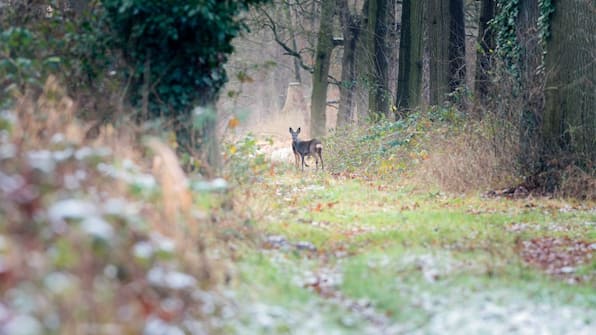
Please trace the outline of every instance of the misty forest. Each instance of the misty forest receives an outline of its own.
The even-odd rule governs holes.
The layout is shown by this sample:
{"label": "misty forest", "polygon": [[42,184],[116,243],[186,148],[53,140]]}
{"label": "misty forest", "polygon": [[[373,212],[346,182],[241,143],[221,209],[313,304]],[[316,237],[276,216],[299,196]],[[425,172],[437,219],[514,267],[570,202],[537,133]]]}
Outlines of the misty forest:
{"label": "misty forest", "polygon": [[85,334],[201,335],[206,334],[344,334],[367,335],[416,334],[596,334],[596,2],[587,0],[0,0],[0,335]]}

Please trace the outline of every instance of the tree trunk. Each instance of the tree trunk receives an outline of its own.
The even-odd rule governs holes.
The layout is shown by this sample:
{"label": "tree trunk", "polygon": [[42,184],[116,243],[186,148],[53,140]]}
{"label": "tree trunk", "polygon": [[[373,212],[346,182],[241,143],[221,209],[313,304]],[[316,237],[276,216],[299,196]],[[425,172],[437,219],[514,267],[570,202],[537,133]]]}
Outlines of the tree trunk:
{"label": "tree trunk", "polygon": [[493,19],[496,11],[496,0],[482,0],[480,10],[477,41],[478,45],[477,52],[475,82],[475,94],[481,105],[486,105],[488,95],[490,91],[490,81],[489,74],[491,63],[491,55],[495,48],[495,40],[492,31],[489,26],[489,21]]}
{"label": "tree trunk", "polygon": [[370,43],[369,50],[374,50],[371,72],[371,79],[372,79],[369,96],[369,115],[374,121],[383,115],[388,115],[389,107],[390,95],[388,91],[388,72],[386,39],[387,37],[387,16],[388,0],[370,0],[368,10],[368,29],[373,35],[369,42]]}
{"label": "tree trunk", "polygon": [[542,61],[542,49],[538,32],[538,21],[540,14],[538,0],[520,0],[518,4],[518,14],[516,22],[516,37],[520,46],[519,65],[519,87],[515,87],[514,95],[519,95],[519,121],[520,131],[519,135],[520,151],[519,163],[523,173],[532,173],[537,168],[539,136],[539,123],[540,113],[544,109],[543,102],[542,87],[544,83],[543,71],[539,71]]}
{"label": "tree trunk", "polygon": [[415,0],[404,0],[402,7],[402,24],[400,42],[398,79],[396,97],[396,105],[400,111],[407,111],[418,106],[421,99],[422,69],[423,11],[423,2]]}
{"label": "tree trunk", "polygon": [[[284,12],[289,25],[290,26],[289,31],[291,41],[293,50],[298,51],[295,30],[295,25],[292,13],[292,8],[290,3],[286,1],[284,8]],[[293,57],[294,73],[294,78],[295,82],[302,83],[300,72],[300,61],[297,57]]]}
{"label": "tree trunk", "polygon": [[331,0],[327,0],[321,2],[321,10],[320,23],[315,58],[315,63],[313,77],[311,104],[311,113],[310,124],[311,136],[316,137],[324,136],[326,131],[326,110],[327,96],[328,76],[330,65],[330,58],[333,47],[332,24],[335,5],[335,1]]}
{"label": "tree trunk", "polygon": [[355,118],[354,111],[354,95],[357,84],[356,67],[356,55],[357,47],[360,41],[361,23],[361,16],[357,14],[352,14],[348,5],[347,0],[338,0],[338,6],[340,9],[340,21],[342,25],[343,37],[344,42],[343,46],[342,67],[340,90],[340,98],[337,122],[337,128],[343,128],[352,124]]}
{"label": "tree trunk", "polygon": [[551,20],[551,36],[547,43],[545,59],[547,82],[545,91],[546,101],[543,125],[544,144],[548,154],[562,154],[571,155],[581,163],[588,165],[596,162],[596,89],[594,81],[596,77],[596,19],[593,2],[584,0],[565,0],[554,2],[556,9]]}
{"label": "tree trunk", "polygon": [[435,105],[443,103],[449,94],[465,84],[465,38],[463,0],[429,0],[429,22],[430,78],[430,104]]}
{"label": "tree trunk", "polygon": [[369,101],[368,97],[369,93],[369,78],[370,64],[372,57],[369,51],[370,41],[372,38],[372,32],[369,31],[368,26],[368,12],[369,0],[364,0],[361,10],[361,20],[360,41],[356,46],[355,54],[356,80],[357,84],[355,88],[355,101],[356,117],[359,124],[363,124],[368,120],[369,114]]}

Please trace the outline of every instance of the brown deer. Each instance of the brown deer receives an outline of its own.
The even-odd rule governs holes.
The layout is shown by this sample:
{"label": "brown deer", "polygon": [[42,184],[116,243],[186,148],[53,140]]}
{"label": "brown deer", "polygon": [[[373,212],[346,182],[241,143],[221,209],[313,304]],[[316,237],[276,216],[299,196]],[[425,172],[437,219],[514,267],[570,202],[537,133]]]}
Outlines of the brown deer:
{"label": "brown deer", "polygon": [[302,171],[304,170],[304,166],[308,166],[305,162],[305,156],[314,156],[316,163],[316,167],[318,170],[319,160],[321,163],[321,169],[324,170],[322,155],[322,144],[318,139],[313,139],[306,141],[302,141],[298,139],[298,135],[301,130],[300,126],[295,132],[290,126],[289,130],[292,137],[292,149],[294,153],[295,157],[296,167],[299,164],[298,159],[301,158]]}

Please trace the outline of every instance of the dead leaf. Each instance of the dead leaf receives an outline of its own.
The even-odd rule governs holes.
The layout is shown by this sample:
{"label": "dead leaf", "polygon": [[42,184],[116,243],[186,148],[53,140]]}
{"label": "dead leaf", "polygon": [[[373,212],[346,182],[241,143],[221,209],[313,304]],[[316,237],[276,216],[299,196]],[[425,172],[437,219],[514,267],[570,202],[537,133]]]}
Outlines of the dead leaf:
{"label": "dead leaf", "polygon": [[235,127],[239,126],[240,122],[237,117],[232,117],[228,122],[228,127],[232,129],[237,128]]}

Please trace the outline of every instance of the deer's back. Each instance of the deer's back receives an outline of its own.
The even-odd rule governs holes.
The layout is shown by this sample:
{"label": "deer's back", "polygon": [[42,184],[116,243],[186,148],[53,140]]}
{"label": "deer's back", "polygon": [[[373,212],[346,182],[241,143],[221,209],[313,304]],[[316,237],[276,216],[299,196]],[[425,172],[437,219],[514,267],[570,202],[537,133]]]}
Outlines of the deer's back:
{"label": "deer's back", "polygon": [[304,155],[304,154],[308,154],[313,153],[317,151],[317,146],[319,146],[320,148],[321,143],[320,141],[316,139],[311,139],[313,140],[305,141],[298,141],[298,142],[294,144],[294,150],[298,152]]}

